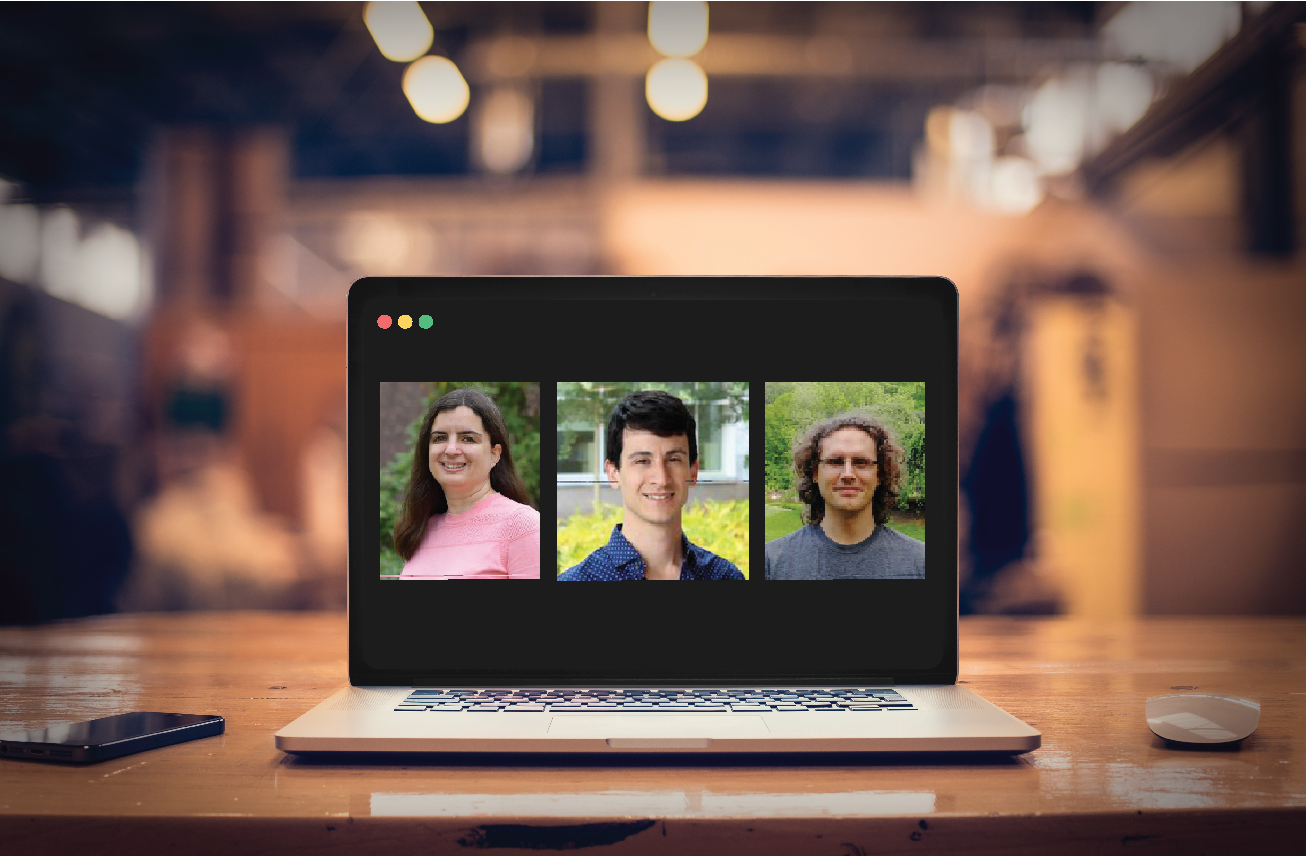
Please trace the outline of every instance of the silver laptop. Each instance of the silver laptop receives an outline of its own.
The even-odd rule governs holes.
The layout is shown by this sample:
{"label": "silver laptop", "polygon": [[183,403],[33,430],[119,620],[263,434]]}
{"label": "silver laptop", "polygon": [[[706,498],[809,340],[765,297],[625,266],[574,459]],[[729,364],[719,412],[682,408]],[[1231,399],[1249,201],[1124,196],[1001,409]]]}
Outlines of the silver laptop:
{"label": "silver laptop", "polygon": [[[452,278],[362,279],[350,289],[348,313],[349,525],[349,685],[276,733],[276,746],[287,752],[589,753],[1028,752],[1040,746],[1040,733],[957,683],[957,291],[943,278],[617,278]],[[644,589],[564,583],[665,580],[737,584]],[[680,378],[672,381],[585,381],[585,377]],[[497,382],[448,382],[458,375],[515,379]]]}

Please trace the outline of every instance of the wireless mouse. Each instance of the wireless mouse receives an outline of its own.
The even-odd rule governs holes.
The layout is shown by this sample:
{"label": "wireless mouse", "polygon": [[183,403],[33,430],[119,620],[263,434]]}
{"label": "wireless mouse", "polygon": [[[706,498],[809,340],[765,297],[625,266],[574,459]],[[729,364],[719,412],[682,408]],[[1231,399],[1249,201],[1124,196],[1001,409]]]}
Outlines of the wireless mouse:
{"label": "wireless mouse", "polygon": [[1192,744],[1218,744],[1242,740],[1253,732],[1259,722],[1260,704],[1255,700],[1227,694],[1204,692],[1187,692],[1148,698],[1146,705],[1146,716],[1149,727],[1156,735],[1170,741]]}

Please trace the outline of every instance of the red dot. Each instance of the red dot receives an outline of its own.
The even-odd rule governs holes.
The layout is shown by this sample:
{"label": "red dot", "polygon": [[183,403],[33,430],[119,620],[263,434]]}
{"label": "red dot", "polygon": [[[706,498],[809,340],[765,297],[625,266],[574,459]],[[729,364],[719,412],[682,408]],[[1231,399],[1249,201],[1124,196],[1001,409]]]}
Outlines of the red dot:
{"label": "red dot", "polygon": [[391,316],[383,314],[378,317],[377,322],[378,326],[382,329],[386,329],[390,328],[393,322]]}

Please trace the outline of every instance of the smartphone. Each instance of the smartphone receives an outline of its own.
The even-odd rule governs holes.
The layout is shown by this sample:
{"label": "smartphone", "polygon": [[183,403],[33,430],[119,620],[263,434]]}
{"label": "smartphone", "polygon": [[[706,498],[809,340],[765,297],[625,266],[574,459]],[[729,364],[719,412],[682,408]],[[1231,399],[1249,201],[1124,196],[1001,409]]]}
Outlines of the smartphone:
{"label": "smartphone", "polygon": [[225,721],[221,716],[211,715],[147,712],[133,712],[76,723],[56,726],[0,739],[0,757],[20,758],[29,760],[81,763],[108,760],[142,751],[224,733]]}

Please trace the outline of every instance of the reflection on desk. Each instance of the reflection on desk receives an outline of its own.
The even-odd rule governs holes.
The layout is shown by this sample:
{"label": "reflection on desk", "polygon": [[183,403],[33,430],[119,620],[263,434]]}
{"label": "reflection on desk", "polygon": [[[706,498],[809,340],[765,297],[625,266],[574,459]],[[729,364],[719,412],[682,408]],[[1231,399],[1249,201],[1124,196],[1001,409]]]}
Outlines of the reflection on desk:
{"label": "reflection on desk", "polygon": [[689,816],[782,817],[833,816],[850,817],[933,814],[936,796],[931,791],[870,791],[787,793],[724,793],[667,790],[662,792],[632,791],[610,791],[578,793],[487,794],[479,793],[371,793],[370,813],[373,817],[386,816],[428,817],[517,815],[547,817],[633,816],[643,814],[659,817]]}
{"label": "reflection on desk", "polygon": [[[345,619],[339,614],[209,613],[111,616],[26,628],[0,628],[0,732],[20,731],[134,710],[217,713],[227,717],[227,734],[84,767],[65,767],[7,759],[0,763],[0,823],[7,854],[81,849],[138,854],[167,839],[190,853],[229,852],[247,847],[253,834],[267,851],[343,846],[392,855],[409,846],[432,852],[493,848],[544,850],[611,847],[631,852],[869,853],[908,847],[917,852],[997,853],[1019,848],[1087,853],[1139,844],[1158,852],[1295,851],[1306,826],[1306,619],[1152,619],[1106,624],[1059,619],[966,619],[961,624],[962,678],[968,686],[1044,732],[1043,748],[1018,758],[713,758],[607,757],[597,759],[509,757],[295,758],[273,748],[272,734],[338,688],[345,680]],[[1261,726],[1241,745],[1205,750],[1174,749],[1149,732],[1143,714],[1145,699],[1183,685],[1249,696],[1262,702]]]}

